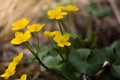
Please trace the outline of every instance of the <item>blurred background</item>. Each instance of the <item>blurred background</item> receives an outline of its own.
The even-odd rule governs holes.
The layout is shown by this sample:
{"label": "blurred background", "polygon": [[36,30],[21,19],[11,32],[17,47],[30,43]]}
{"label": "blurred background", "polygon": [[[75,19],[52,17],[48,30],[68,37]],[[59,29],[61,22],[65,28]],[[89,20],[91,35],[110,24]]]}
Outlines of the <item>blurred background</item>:
{"label": "blurred background", "polygon": [[[74,13],[72,17],[73,18],[73,22],[74,24],[71,30],[71,32],[75,33],[79,33],[83,35],[83,37],[85,37],[89,35],[89,28],[93,29],[91,30],[97,33],[98,39],[96,46],[96,47],[101,48],[106,47],[104,46],[109,46],[111,43],[120,38],[120,0],[0,0],[0,65],[2,65],[0,68],[0,74],[4,72],[5,69],[14,56],[21,51],[23,51],[24,52],[26,56],[30,56],[31,53],[25,48],[22,46],[14,46],[10,44],[10,40],[14,37],[14,33],[15,32],[11,31],[11,24],[16,21],[23,18],[28,18],[26,19],[30,20],[30,24],[35,23],[44,23],[46,24],[44,28],[44,30],[57,30],[56,24],[55,22],[51,22],[47,17],[47,14],[46,14],[49,9],[53,9],[57,6],[62,5],[72,4],[77,6],[80,10],[79,11]],[[35,62],[29,65],[24,63],[25,67],[25,72],[26,72],[35,77],[37,77],[33,75],[37,75],[41,77],[40,78],[39,80],[61,80],[63,79],[59,78],[56,76],[47,72],[41,73],[37,62]],[[43,39],[42,33],[40,33],[40,40],[41,44],[43,44],[47,45],[48,42],[47,41],[44,37]],[[21,68],[19,67],[17,72],[21,74],[23,72],[24,72],[23,68]],[[34,38],[30,40],[34,43]],[[64,20],[65,23],[66,19],[66,17]],[[48,77],[52,76],[51,77],[51,78]]]}

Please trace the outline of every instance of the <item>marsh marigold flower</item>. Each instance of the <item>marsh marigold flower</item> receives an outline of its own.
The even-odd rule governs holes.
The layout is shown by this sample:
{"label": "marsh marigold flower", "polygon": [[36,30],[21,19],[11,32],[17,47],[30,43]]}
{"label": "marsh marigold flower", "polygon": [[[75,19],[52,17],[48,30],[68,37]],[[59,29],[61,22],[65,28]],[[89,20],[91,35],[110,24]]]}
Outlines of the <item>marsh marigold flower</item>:
{"label": "marsh marigold flower", "polygon": [[30,30],[30,32],[37,32],[41,30],[45,24],[33,24],[29,26],[28,25],[28,30]]}
{"label": "marsh marigold flower", "polygon": [[8,67],[5,71],[0,77],[4,77],[2,78],[7,79],[11,76],[14,75],[16,71],[15,72],[16,66],[17,65],[13,62],[11,62]]}
{"label": "marsh marigold flower", "polygon": [[21,79],[14,79],[17,80],[27,80],[27,74],[21,74],[23,75],[19,78]]}
{"label": "marsh marigold flower", "polygon": [[29,22],[30,21],[25,18],[22,19],[12,24],[12,30],[20,30],[25,28]]}
{"label": "marsh marigold flower", "polygon": [[70,12],[78,11],[79,10],[76,6],[70,5],[68,5],[63,8],[63,9]]}
{"label": "marsh marigold flower", "polygon": [[71,34],[67,33],[63,35],[62,35],[60,31],[56,31],[55,36],[54,38],[53,38],[56,43],[57,41],[57,43],[59,47],[70,46],[72,44],[69,42],[68,41],[70,37],[70,35]]}
{"label": "marsh marigold flower", "polygon": [[44,31],[44,36],[47,37],[51,37],[55,35],[55,31],[52,32],[48,31]]}
{"label": "marsh marigold flower", "polygon": [[31,37],[30,31],[26,31],[25,33],[21,32],[16,32],[15,35],[15,39],[14,37],[11,41],[11,45],[12,44],[18,45],[29,40]]}
{"label": "marsh marigold flower", "polygon": [[[13,58],[13,61],[9,63],[8,67],[2,75],[0,75],[0,77],[4,77],[2,78],[7,79],[11,76],[14,75],[16,71],[15,72],[16,67],[22,58],[23,57],[23,53],[21,53],[23,52],[19,53],[19,55]],[[18,59],[17,60],[17,58],[18,58]]]}
{"label": "marsh marigold flower", "polygon": [[67,14],[67,13],[62,11],[63,7],[61,6],[57,7],[57,8],[53,10],[49,10],[47,14],[48,15],[50,19],[57,19],[58,20],[63,18],[65,14],[66,16]]}

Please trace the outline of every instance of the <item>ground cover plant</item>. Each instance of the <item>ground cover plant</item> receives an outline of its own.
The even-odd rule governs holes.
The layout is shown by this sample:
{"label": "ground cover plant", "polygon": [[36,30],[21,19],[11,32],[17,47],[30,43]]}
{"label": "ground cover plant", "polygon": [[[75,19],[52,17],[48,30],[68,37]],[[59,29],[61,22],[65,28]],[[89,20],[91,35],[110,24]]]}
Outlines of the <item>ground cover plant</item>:
{"label": "ground cover plant", "polygon": [[[52,10],[48,10],[47,14],[49,19],[51,19],[51,22],[54,21],[58,23],[59,30],[51,31],[46,31],[46,29],[43,33],[43,36],[49,40],[49,45],[45,46],[40,44],[40,40],[39,33],[45,26],[45,24],[29,24],[30,22],[28,19],[24,18],[13,23],[12,26],[12,30],[15,31],[15,35],[13,39],[11,40],[11,44],[16,45],[24,45],[33,55],[32,59],[30,57],[30,60],[36,60],[38,61],[42,70],[47,70],[67,80],[115,80],[120,78],[120,41],[116,41],[110,46],[100,49],[96,48],[95,44],[97,40],[97,38],[96,33],[91,31],[89,38],[85,38],[80,34],[75,34],[70,32],[71,27],[72,23],[72,14],[80,10],[77,6],[72,5],[68,4],[70,5],[63,6],[59,6]],[[15,74],[16,70],[16,66],[19,64],[23,57],[23,52],[20,52],[18,56],[14,57],[12,62],[9,63],[8,67],[3,74],[0,75],[3,79],[8,79]],[[17,80],[29,80],[29,77],[27,77],[27,74],[23,73],[23,75],[21,75],[20,79],[14,78]],[[34,34],[36,39],[36,44],[32,44],[30,40],[30,39]],[[68,18],[67,22],[68,26],[63,25],[64,22],[61,20],[66,17]]]}

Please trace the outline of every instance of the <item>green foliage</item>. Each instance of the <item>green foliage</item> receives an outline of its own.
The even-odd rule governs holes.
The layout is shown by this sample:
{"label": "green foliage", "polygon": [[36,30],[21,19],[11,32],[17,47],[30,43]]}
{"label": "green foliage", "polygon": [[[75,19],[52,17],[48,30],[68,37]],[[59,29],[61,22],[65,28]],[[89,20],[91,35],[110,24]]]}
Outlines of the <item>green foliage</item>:
{"label": "green foliage", "polygon": [[103,18],[108,15],[112,12],[112,9],[108,6],[102,7],[98,7],[98,5],[96,3],[92,2],[91,3],[87,8],[89,12],[93,15],[98,17],[99,18]]}
{"label": "green foliage", "polygon": [[77,48],[75,49],[84,48],[93,48],[95,45],[97,40],[97,36],[95,32],[92,32],[90,40],[87,40],[83,39],[82,35],[80,34],[76,35],[78,34],[71,34],[71,36],[74,40],[72,42],[72,47]]}
{"label": "green foliage", "polygon": [[[52,47],[50,48],[46,46],[40,46],[40,50],[36,49],[39,47],[37,45],[33,45],[35,49],[39,51],[39,53],[37,54],[42,61],[49,69],[57,71],[60,71],[67,80],[77,80],[81,79],[82,80],[83,75],[87,75],[87,77],[96,80],[101,80],[110,79],[108,80],[119,79],[120,77],[120,41],[115,41],[111,46],[100,49],[95,48],[95,46],[97,39],[96,33],[93,32],[91,35],[91,38],[88,40],[83,39],[82,36],[83,35],[73,34],[71,32],[71,46],[69,47],[58,47],[56,43],[52,43]],[[35,57],[31,56],[32,57],[26,60],[29,64],[30,63],[34,60],[35,60]],[[46,69],[41,66],[40,65],[40,69],[43,71]],[[103,63],[107,61],[109,63],[105,64]]]}
{"label": "green foliage", "polygon": [[[58,74],[64,76],[65,79],[70,80],[86,80],[86,78],[90,80],[115,80],[113,79],[119,80],[120,78],[120,41],[117,41],[115,42],[110,46],[100,49],[98,49],[96,48],[97,36],[95,32],[91,32],[89,37],[91,38],[87,39],[84,39],[82,35],[80,34],[74,34],[67,31],[62,30],[65,26],[63,21],[60,20],[67,14],[66,12],[71,16],[72,14],[71,13],[79,10],[76,6],[68,5],[66,11],[67,9],[69,10],[65,12],[62,12],[63,7],[60,7],[60,6],[54,10],[50,10],[49,13],[50,14],[49,17],[53,22],[53,19],[58,23],[59,27],[59,31],[52,31],[54,32],[47,31],[47,32],[44,36],[48,38],[50,45],[48,46],[39,45],[39,36],[37,36],[36,40],[38,44],[34,45],[32,45],[29,41],[25,41],[23,44],[30,50],[33,55],[26,60],[27,63],[31,63],[33,60],[37,60],[40,64],[40,68],[42,71],[47,70],[58,75]],[[102,18],[109,14],[110,14],[111,8],[107,7],[103,7],[99,8],[98,7],[95,3],[91,3],[88,7],[88,10],[91,14],[100,18]],[[19,42],[16,40],[18,39],[22,40],[20,36],[21,36],[22,32],[16,39],[15,42]],[[46,19],[49,23],[51,21],[46,17]],[[33,80],[34,80],[39,76],[34,76]],[[24,36],[21,37],[24,38]],[[106,63],[107,61],[107,65]]]}
{"label": "green foliage", "polygon": [[79,78],[81,75],[81,74],[76,72],[74,69],[73,65],[69,63],[65,63],[67,64],[63,64],[62,68],[62,72],[65,77],[69,80],[79,80]]}
{"label": "green foliage", "polygon": [[81,73],[87,74],[91,76],[92,76],[101,68],[103,61],[101,58],[101,57],[98,51],[94,50],[96,51],[92,51],[89,49],[77,49],[79,50],[72,49],[70,53],[70,58],[69,56],[70,61],[74,66],[77,70],[78,71]]}

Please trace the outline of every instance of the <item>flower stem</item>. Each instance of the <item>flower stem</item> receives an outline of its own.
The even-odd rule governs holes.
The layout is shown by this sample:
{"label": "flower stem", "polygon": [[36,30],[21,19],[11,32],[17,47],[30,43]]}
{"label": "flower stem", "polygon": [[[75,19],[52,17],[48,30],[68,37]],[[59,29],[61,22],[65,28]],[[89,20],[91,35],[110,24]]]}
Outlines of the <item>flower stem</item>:
{"label": "flower stem", "polygon": [[64,62],[66,62],[66,61],[62,55],[61,52],[58,52],[58,53]]}
{"label": "flower stem", "polygon": [[37,38],[37,42],[38,48],[38,53],[40,50],[40,44],[39,37],[39,33],[37,32],[36,34]]}
{"label": "flower stem", "polygon": [[35,51],[32,46],[28,41],[25,46],[28,48],[38,61],[46,70],[50,71],[50,69],[46,66],[45,66],[43,62],[42,64],[42,62],[38,56],[37,54],[39,53]]}
{"label": "flower stem", "polygon": [[58,21],[59,28],[62,34],[63,34],[62,26],[60,21]]}
{"label": "flower stem", "polygon": [[68,17],[68,23],[67,28],[68,32],[76,33],[76,27],[75,29],[74,25],[75,27],[73,19],[72,14],[73,13],[69,12]]}
{"label": "flower stem", "polygon": [[53,42],[51,42],[51,40],[48,36],[48,39],[52,48],[54,48]]}
{"label": "flower stem", "polygon": [[86,32],[86,39],[85,40],[89,41],[91,39],[92,29],[92,25],[91,16],[88,16],[88,21],[87,22],[88,24]]}
{"label": "flower stem", "polygon": [[[65,60],[63,56],[62,56],[61,52],[56,49],[56,50],[62,59],[64,62]],[[54,46],[52,42],[50,42],[51,47],[54,48]],[[47,39],[50,41],[50,38]]]}
{"label": "flower stem", "polygon": [[65,78],[65,77],[56,71],[54,71],[48,68],[40,59],[37,54],[38,54],[38,52],[34,50],[33,46],[31,45],[29,41],[28,41],[23,45],[26,46],[28,48],[35,57],[37,60],[41,65],[42,66],[47,70],[56,75],[61,77]]}

